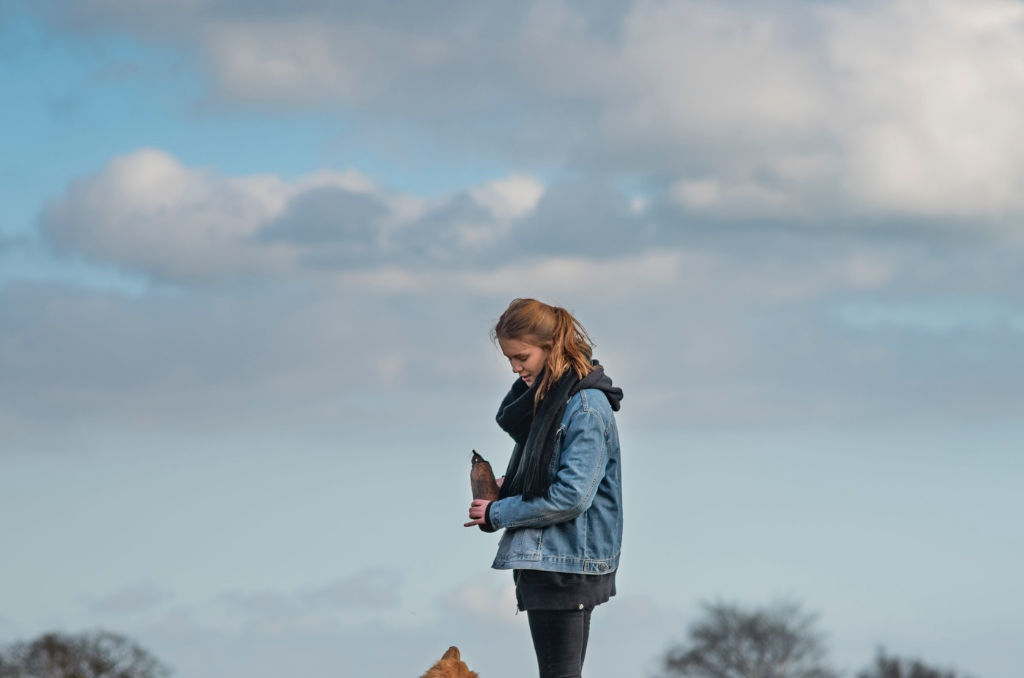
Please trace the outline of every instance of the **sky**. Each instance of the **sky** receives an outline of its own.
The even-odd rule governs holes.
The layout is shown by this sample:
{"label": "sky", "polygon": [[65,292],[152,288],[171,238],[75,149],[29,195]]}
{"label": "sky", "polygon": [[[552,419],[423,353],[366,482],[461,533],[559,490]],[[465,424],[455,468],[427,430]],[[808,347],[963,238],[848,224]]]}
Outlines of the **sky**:
{"label": "sky", "polygon": [[135,638],[185,678],[420,674],[452,644],[484,678],[525,676],[536,670],[524,614],[516,614],[510,574],[489,569],[498,537],[464,529],[471,449],[504,468],[512,444],[492,418],[514,376],[487,333],[511,298],[532,296],[572,309],[596,341],[595,354],[626,395],[618,417],[624,470],[625,531],[617,597],[595,612],[586,674],[594,678],[648,678],[709,601],[755,606],[791,599],[817,615],[833,666],[852,677],[880,648],[985,678],[1023,675],[1024,416],[1024,2],[999,0],[769,1],[730,0],[353,2],[318,0],[0,0],[0,643],[104,627]]}

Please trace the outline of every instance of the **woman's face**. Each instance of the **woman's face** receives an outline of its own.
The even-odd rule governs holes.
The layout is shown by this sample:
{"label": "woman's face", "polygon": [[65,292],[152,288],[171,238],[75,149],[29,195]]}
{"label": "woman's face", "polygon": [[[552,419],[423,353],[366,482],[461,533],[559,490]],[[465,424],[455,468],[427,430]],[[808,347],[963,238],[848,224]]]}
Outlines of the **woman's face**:
{"label": "woman's face", "polygon": [[536,377],[541,373],[547,359],[548,351],[538,346],[516,339],[499,339],[498,343],[504,355],[509,359],[513,372],[520,376],[528,386],[532,386]]}

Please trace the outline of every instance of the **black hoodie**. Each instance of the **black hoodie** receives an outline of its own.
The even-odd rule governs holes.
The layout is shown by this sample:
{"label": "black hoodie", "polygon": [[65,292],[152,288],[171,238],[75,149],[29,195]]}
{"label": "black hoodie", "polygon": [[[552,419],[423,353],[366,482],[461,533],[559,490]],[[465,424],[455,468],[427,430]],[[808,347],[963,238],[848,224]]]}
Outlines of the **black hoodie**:
{"label": "black hoodie", "polygon": [[620,408],[620,404],[623,397],[623,392],[621,388],[613,386],[611,378],[606,375],[603,368],[597,360],[593,360],[594,369],[580,381],[570,392],[570,397],[580,391],[587,389],[596,389],[604,392],[613,411],[617,412]]}

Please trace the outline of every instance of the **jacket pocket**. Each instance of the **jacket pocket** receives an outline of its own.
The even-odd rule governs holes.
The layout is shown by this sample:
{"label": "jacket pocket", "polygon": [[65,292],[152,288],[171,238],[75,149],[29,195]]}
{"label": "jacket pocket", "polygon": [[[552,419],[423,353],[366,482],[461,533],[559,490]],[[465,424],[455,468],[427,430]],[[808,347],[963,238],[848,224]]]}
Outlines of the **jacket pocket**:
{"label": "jacket pocket", "polygon": [[526,527],[515,530],[509,550],[509,557],[513,560],[540,560],[541,556],[543,539],[543,528],[535,528]]}

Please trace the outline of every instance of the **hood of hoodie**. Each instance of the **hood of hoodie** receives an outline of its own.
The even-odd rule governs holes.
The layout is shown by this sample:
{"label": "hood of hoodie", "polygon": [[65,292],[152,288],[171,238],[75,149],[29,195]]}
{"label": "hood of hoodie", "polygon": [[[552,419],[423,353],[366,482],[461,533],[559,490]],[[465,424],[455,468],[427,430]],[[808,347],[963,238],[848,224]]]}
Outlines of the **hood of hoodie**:
{"label": "hood of hoodie", "polygon": [[580,391],[587,389],[596,389],[602,391],[606,396],[613,411],[619,411],[621,401],[624,395],[622,389],[613,385],[611,378],[607,376],[603,368],[597,360],[593,360],[594,369],[582,379],[578,383],[571,391],[570,396]]}

